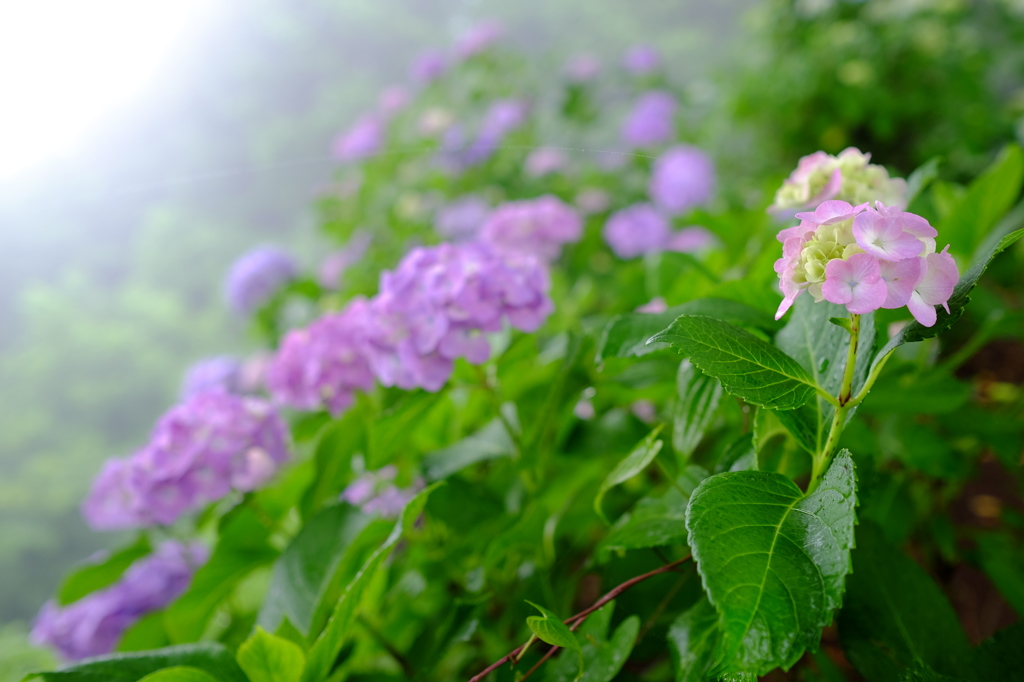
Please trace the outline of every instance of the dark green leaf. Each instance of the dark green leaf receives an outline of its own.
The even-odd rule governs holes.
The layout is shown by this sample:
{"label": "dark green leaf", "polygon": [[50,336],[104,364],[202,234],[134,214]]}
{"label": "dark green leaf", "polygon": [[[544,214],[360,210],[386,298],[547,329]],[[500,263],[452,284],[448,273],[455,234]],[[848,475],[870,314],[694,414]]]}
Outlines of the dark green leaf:
{"label": "dark green leaf", "polygon": [[780,432],[790,435],[799,446],[809,453],[814,454],[819,450],[816,417],[811,409],[806,406],[792,410],[777,411],[760,408],[755,415],[753,432],[754,436],[754,447],[760,453],[768,441]]}
{"label": "dark green leaf", "polygon": [[261,628],[257,628],[254,634],[239,647],[237,654],[238,663],[248,676],[251,682],[298,682],[305,662],[305,657],[301,648],[293,642],[270,634]]}
{"label": "dark green leaf", "polygon": [[689,495],[707,475],[706,470],[691,464],[679,478],[675,486],[669,488],[664,494],[648,496],[642,499],[628,512],[620,517],[612,527],[608,535],[598,546],[599,553],[605,557],[609,552],[682,543],[686,541],[685,516]]}
{"label": "dark green leaf", "polygon": [[663,442],[657,439],[662,427],[658,426],[639,443],[604,479],[594,499],[594,508],[596,512],[603,520],[608,521],[602,509],[601,504],[604,496],[608,490],[634,477],[646,468],[654,459],[661,450]]}
{"label": "dark green leaf", "polygon": [[372,517],[347,504],[336,504],[321,511],[306,523],[275,563],[268,592],[258,619],[259,625],[270,632],[275,631],[285,616],[303,635],[316,635],[311,633],[316,605],[327,589],[330,581],[348,548],[372,521]]}
{"label": "dark green leaf", "polygon": [[773,331],[779,327],[772,316],[747,305],[722,298],[707,298],[691,301],[669,309],[662,313],[628,313],[619,315],[612,319],[605,328],[598,346],[597,361],[613,357],[624,358],[644,355],[666,347],[658,344],[646,344],[650,338],[667,327],[672,321],[683,314],[704,316],[722,320],[739,325]]}
{"label": "dark green leaf", "polygon": [[368,585],[379,567],[405,533],[412,528],[421,514],[428,496],[440,483],[435,483],[419,493],[405,508],[400,519],[396,522],[390,535],[371,557],[365,562],[337,603],[326,626],[307,654],[307,662],[302,675],[302,682],[320,682],[326,677],[343,646],[355,620],[356,611]]}
{"label": "dark green leaf", "polygon": [[364,425],[364,411],[361,404],[341,417],[332,421],[321,429],[314,453],[316,476],[303,497],[301,507],[303,518],[307,519],[320,508],[320,506],[334,494],[335,498],[351,468],[352,456],[366,448],[366,433]]}
{"label": "dark green leaf", "polygon": [[875,356],[872,362],[872,370],[890,353],[902,344],[920,341],[937,336],[951,327],[958,321],[970,299],[971,292],[993,259],[1004,250],[1013,244],[1024,235],[1024,228],[1007,235],[989,249],[980,254],[966,273],[961,276],[947,304],[951,312],[947,313],[940,306],[937,311],[937,322],[931,327],[925,327],[916,321],[911,321],[889,340]]}
{"label": "dark green leaf", "polygon": [[1024,554],[1019,544],[1006,534],[994,533],[987,533],[977,536],[978,555],[982,568],[1017,614],[1024,614]]}
{"label": "dark green leaf", "polygon": [[92,560],[72,570],[64,580],[57,593],[56,598],[59,605],[66,605],[72,603],[93,592],[108,586],[117,581],[132,563],[150,553],[151,548],[146,535],[140,535],[136,542],[99,560]]}
{"label": "dark green leaf", "polygon": [[1018,145],[1009,145],[1002,152],[997,160],[976,179],[969,186],[965,195],[945,218],[938,227],[940,238],[948,240],[954,253],[965,256],[972,254],[975,248],[985,237],[996,223],[1018,199],[1024,179],[1024,153]]}
{"label": "dark green leaf", "polygon": [[1024,670],[1024,620],[1018,622],[998,632],[991,638],[984,642],[972,652],[968,669],[970,678],[976,682],[1000,681],[1017,679]]}
{"label": "dark green leaf", "polygon": [[[495,418],[479,431],[444,449],[431,453],[424,458],[422,466],[426,480],[437,480],[445,478],[466,467],[479,462],[514,455],[515,445],[512,438],[501,419]],[[502,408],[507,412],[506,417],[515,429],[518,425],[514,405],[508,404]]]}
{"label": "dark green leaf", "polygon": [[718,380],[699,371],[688,361],[682,361],[677,377],[677,388],[678,400],[674,408],[672,443],[674,449],[684,462],[690,459],[711,423],[721,399],[723,389]]}
{"label": "dark green leaf", "polygon": [[845,576],[849,572],[856,504],[854,464],[848,451],[842,451],[835,458],[816,490],[807,496],[785,475],[749,471],[719,474],[705,480],[692,495],[686,517],[690,544],[708,596],[721,617],[722,643],[721,672],[746,672],[761,675],[779,666],[787,669],[819,641],[821,629],[831,621],[833,610],[841,604]]}
{"label": "dark green leaf", "polygon": [[675,671],[675,682],[704,682],[707,678],[707,673],[719,663],[716,656],[720,633],[718,626],[718,614],[705,595],[697,603],[678,617],[670,627],[668,634]]}
{"label": "dark green leaf", "polygon": [[685,315],[676,319],[669,327],[651,339],[655,342],[666,342],[704,372],[720,380],[725,390],[755,405],[780,409],[792,409],[804,404],[815,395],[816,387],[810,375],[792,358],[749,333],[722,321],[706,317]]}
{"label": "dark green leaf", "polygon": [[848,581],[845,603],[838,619],[841,641],[847,657],[864,676],[871,680],[897,680],[916,664],[923,664],[941,673],[956,675],[968,654],[968,644],[955,613],[941,590],[917,564],[885,540],[880,529],[873,524],[864,522],[857,529],[857,547],[853,554],[853,572]]}
{"label": "dark green leaf", "polygon": [[41,679],[47,682],[137,682],[151,673],[168,668],[184,666],[198,669],[210,675],[220,682],[250,682],[229,651],[220,644],[204,643],[171,647],[153,651],[119,654],[90,660],[53,672],[36,673],[25,679]]}
{"label": "dark green leaf", "polygon": [[526,602],[542,613],[542,616],[531,616],[527,618],[527,625],[537,638],[551,645],[568,649],[581,653],[582,649],[580,644],[575,635],[555,614],[543,607],[531,602]]}

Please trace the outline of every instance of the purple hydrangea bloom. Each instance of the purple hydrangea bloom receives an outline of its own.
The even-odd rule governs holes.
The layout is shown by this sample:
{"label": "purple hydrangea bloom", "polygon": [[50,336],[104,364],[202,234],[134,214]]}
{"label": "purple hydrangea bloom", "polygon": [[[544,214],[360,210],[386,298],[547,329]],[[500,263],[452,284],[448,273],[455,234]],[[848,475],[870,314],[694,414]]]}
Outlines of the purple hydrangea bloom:
{"label": "purple hydrangea bloom", "polygon": [[627,207],[612,214],[605,225],[603,234],[606,241],[619,258],[628,259],[664,249],[670,237],[671,229],[667,220],[652,204],[643,203]]}
{"label": "purple hydrangea bloom", "polygon": [[650,45],[641,45],[630,48],[624,56],[623,64],[628,71],[637,75],[642,75],[650,73],[658,69],[661,64],[661,57],[658,51]]}
{"label": "purple hydrangea bloom", "polygon": [[641,147],[654,145],[670,141],[675,135],[674,117],[677,106],[676,98],[669,92],[656,90],[644,94],[636,102],[623,125],[621,132],[623,140],[631,146]]}
{"label": "purple hydrangea bloom", "polygon": [[461,36],[455,45],[455,52],[462,60],[490,48],[503,37],[504,29],[500,23],[492,21],[484,21],[472,27]]}
{"label": "purple hydrangea bloom", "polygon": [[378,515],[388,518],[396,518],[422,487],[422,482],[418,481],[409,488],[399,488],[392,483],[397,474],[397,468],[389,465],[375,472],[364,472],[341,493],[341,500],[361,508],[365,513]]}
{"label": "purple hydrangea bloom", "polygon": [[366,355],[366,337],[369,320],[368,302],[364,299],[354,299],[343,311],[322,317],[304,329],[292,330],[287,334],[268,368],[266,380],[268,389],[276,402],[301,410],[315,410],[325,406],[334,414],[340,414],[352,404],[355,390],[370,390],[374,384],[374,377]]}
{"label": "purple hydrangea bloom", "polygon": [[447,239],[455,241],[461,241],[473,238],[480,230],[491,210],[487,202],[478,196],[468,195],[455,200],[439,209],[435,217],[435,228],[438,234]]}
{"label": "purple hydrangea bloom", "polygon": [[581,217],[575,209],[551,194],[534,199],[509,202],[502,205],[492,212],[482,229],[481,239],[501,249],[533,254],[545,261],[553,261],[559,256],[563,244],[577,241],[582,237],[583,226]]}
{"label": "purple hydrangea bloom", "polygon": [[665,250],[686,253],[702,251],[719,244],[718,238],[710,231],[700,226],[690,226],[677,231],[671,234],[665,246]]}
{"label": "purple hydrangea bloom", "polygon": [[185,513],[224,496],[232,489],[245,492],[261,487],[288,457],[287,428],[267,401],[234,395],[215,389],[192,396],[166,413],[156,425],[146,446],[126,460],[113,460],[103,467],[81,509],[90,526],[98,530],[112,530],[156,524],[170,525]]}
{"label": "purple hydrangea bloom", "polygon": [[532,256],[518,253],[503,253],[482,242],[413,249],[402,261],[396,270],[382,273],[380,291],[371,303],[372,312],[370,361],[381,384],[409,389],[419,387],[432,391],[440,390],[451,374],[453,360],[462,357],[473,363],[485,362],[490,354],[489,342],[480,332],[499,332],[504,318],[516,329],[535,332],[554,308],[549,296],[550,283],[546,268]]}
{"label": "purple hydrangea bloom", "polygon": [[413,62],[410,67],[410,75],[413,81],[425,85],[432,82],[444,74],[448,66],[447,61],[443,53],[435,50],[420,54]]}
{"label": "purple hydrangea bloom", "polygon": [[229,356],[218,356],[203,360],[193,365],[187,372],[182,383],[181,392],[181,397],[186,398],[209,389],[218,388],[233,393],[241,393],[242,365],[236,358]]}
{"label": "purple hydrangea bloom", "polygon": [[51,601],[43,607],[34,624],[31,637],[34,644],[51,646],[57,650],[63,658],[73,661],[109,653],[114,650],[123,633],[143,616],[168,605],[186,590],[196,569],[207,561],[208,551],[200,545],[187,545],[174,541],[168,541],[161,545],[150,555],[134,563],[124,574],[119,581],[108,587],[92,593],[72,604],[62,607]]}
{"label": "purple hydrangea bloom", "polygon": [[649,195],[658,207],[672,215],[678,215],[706,202],[711,198],[715,187],[715,169],[712,160],[702,150],[691,146],[679,145],[669,149],[660,156],[654,165],[649,184]]}
{"label": "purple hydrangea bloom", "polygon": [[332,149],[335,157],[342,161],[353,161],[367,158],[377,153],[383,144],[384,132],[384,126],[380,119],[373,115],[364,115],[351,128],[337,136],[332,143]]}
{"label": "purple hydrangea bloom", "polygon": [[502,99],[494,102],[490,105],[485,115],[480,134],[502,137],[523,125],[529,112],[529,105],[525,100],[511,99]]}
{"label": "purple hydrangea bloom", "polygon": [[243,255],[232,266],[225,281],[225,295],[230,308],[240,315],[247,315],[253,313],[269,301],[271,297],[285,285],[296,277],[298,269],[292,258],[284,251],[276,247],[264,246],[252,250]]}

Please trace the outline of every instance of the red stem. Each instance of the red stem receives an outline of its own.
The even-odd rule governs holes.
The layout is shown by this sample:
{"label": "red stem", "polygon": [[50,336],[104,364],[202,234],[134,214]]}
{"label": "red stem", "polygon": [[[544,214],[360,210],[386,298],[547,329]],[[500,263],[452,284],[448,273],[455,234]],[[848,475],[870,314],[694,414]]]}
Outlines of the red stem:
{"label": "red stem", "polygon": [[[585,621],[588,616],[602,607],[633,586],[653,576],[672,571],[673,569],[691,559],[691,554],[683,558],[626,581],[615,587],[591,606],[577,614],[565,620],[564,624],[569,625],[570,630],[574,631]],[[522,645],[489,666],[483,671],[470,679],[469,682],[480,682],[490,673],[497,669],[510,660],[514,660],[526,645]],[[552,646],[542,659],[527,672],[521,680],[525,680],[555,653],[560,647]]]}

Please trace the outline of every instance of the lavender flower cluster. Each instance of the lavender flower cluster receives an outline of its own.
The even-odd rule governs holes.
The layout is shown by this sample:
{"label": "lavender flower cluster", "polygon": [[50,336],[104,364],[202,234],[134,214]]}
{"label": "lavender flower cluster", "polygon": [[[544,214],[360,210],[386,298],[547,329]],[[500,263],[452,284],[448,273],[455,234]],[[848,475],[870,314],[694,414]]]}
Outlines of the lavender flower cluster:
{"label": "lavender flower cluster", "polygon": [[77,660],[106,653],[114,649],[124,632],[146,614],[165,607],[186,590],[196,569],[206,562],[209,552],[201,545],[168,541],[161,545],[150,555],[134,563],[115,584],[92,593],[73,603],[63,607],[51,601],[43,607],[34,624],[31,637],[35,644],[53,646],[66,660]]}
{"label": "lavender flower cluster", "polygon": [[240,257],[231,268],[225,281],[225,296],[231,309],[242,316],[250,315],[264,305],[286,284],[296,277],[298,270],[296,264],[288,254],[275,247],[265,246],[256,248]]}
{"label": "lavender flower cluster", "polygon": [[233,490],[247,492],[262,486],[288,457],[287,427],[266,400],[234,395],[217,388],[193,395],[164,415],[155,426],[148,444],[129,458],[108,460],[95,480],[82,508],[85,519],[97,531],[172,524],[185,513],[223,497]]}
{"label": "lavender flower cluster", "polygon": [[340,500],[361,508],[363,512],[388,518],[396,518],[422,487],[422,482],[418,482],[407,488],[399,488],[393,482],[398,473],[396,467],[388,465],[374,472],[365,472],[359,476],[341,493]]}
{"label": "lavender flower cluster", "polygon": [[325,316],[304,329],[293,330],[287,334],[268,371],[267,385],[276,402],[300,409],[311,409],[322,405],[337,415],[352,404],[354,391],[371,389],[375,381],[383,385],[438,391],[450,377],[455,359],[464,358],[476,364],[486,361],[491,351],[485,333],[499,331],[505,319],[513,328],[534,332],[553,309],[547,270],[531,255],[499,250],[486,243],[471,242],[413,249],[394,271],[382,273],[379,292],[373,299],[353,299],[343,311]]}

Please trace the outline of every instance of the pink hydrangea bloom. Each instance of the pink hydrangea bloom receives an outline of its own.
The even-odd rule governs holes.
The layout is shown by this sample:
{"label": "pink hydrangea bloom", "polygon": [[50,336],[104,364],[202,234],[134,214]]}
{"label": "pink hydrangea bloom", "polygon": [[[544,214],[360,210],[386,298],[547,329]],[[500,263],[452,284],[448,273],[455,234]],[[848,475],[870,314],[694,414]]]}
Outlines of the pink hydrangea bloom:
{"label": "pink hydrangea bloom", "polygon": [[532,151],[528,156],[524,165],[524,169],[527,175],[534,177],[540,177],[562,169],[567,165],[568,160],[565,154],[561,150],[550,148],[539,148]]}
{"label": "pink hydrangea bloom", "polygon": [[664,298],[659,296],[652,299],[647,303],[640,306],[635,309],[635,312],[642,313],[655,314],[664,312],[669,308]]}
{"label": "pink hydrangea bloom", "polygon": [[378,103],[380,111],[386,118],[394,115],[407,107],[411,100],[410,94],[407,89],[399,85],[389,87],[382,91]]}
{"label": "pink hydrangea bloom", "polygon": [[578,83],[587,82],[592,80],[599,75],[601,68],[600,62],[595,56],[588,54],[581,54],[570,59],[567,64],[565,70],[567,76],[569,80]]}
{"label": "pink hydrangea bloom", "polygon": [[810,208],[830,199],[838,199],[857,204],[870,201],[880,201],[890,206],[906,206],[907,183],[899,178],[890,178],[884,167],[868,163],[871,156],[851,147],[835,156],[819,151],[801,158],[797,167],[777,192],[770,211],[779,212],[794,209]]}
{"label": "pink hydrangea bloom", "polygon": [[850,313],[863,314],[880,308],[895,309],[905,305],[921,324],[932,326],[936,320],[935,305],[946,305],[958,278],[957,266],[947,253],[935,254],[936,231],[924,218],[878,202],[872,207],[865,203],[855,206],[840,200],[823,201],[813,212],[797,213],[800,224],[780,231],[777,238],[783,245],[783,255],[775,264],[784,298],[776,314],[778,320],[803,292],[807,291],[819,302],[823,300],[846,306]]}

